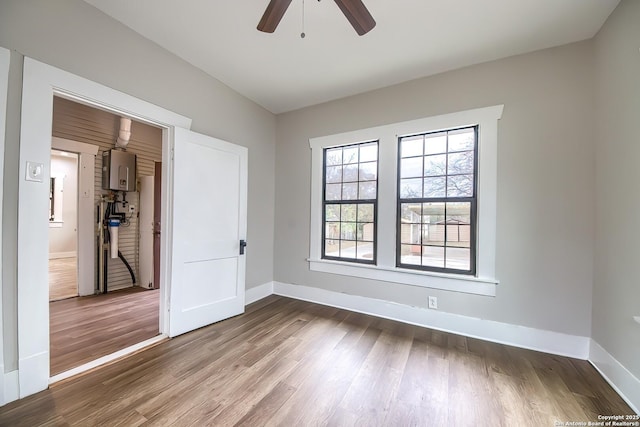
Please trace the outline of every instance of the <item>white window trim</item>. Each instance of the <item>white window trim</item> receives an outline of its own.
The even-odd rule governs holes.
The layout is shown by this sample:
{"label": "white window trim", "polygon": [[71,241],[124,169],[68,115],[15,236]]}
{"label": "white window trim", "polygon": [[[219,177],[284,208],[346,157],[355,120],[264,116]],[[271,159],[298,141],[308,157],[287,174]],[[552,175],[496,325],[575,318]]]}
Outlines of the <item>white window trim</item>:
{"label": "white window trim", "polygon": [[[503,105],[492,106],[436,116],[310,139],[309,143],[312,151],[311,205],[310,226],[310,255],[308,259],[310,270],[416,286],[490,296],[495,296],[498,281],[495,277],[496,230],[497,166],[497,146],[498,120],[502,117]],[[414,134],[475,125],[479,125],[478,142],[478,191],[477,218],[478,222],[476,275],[472,276],[396,268],[396,247],[397,164],[398,137]],[[322,224],[322,202],[323,150],[330,147],[363,142],[379,140],[378,210],[377,227],[377,265],[361,264],[321,259]]]}

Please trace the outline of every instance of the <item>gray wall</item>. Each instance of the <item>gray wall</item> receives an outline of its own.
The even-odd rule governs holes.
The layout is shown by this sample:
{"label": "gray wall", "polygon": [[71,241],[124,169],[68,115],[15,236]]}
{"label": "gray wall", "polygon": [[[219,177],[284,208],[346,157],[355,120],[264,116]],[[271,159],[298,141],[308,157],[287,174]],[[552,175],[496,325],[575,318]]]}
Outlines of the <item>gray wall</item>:
{"label": "gray wall", "polygon": [[640,134],[638,130],[640,107],[640,2],[636,0],[627,0],[622,2],[609,18],[595,38],[596,119],[596,232],[595,271],[593,301],[593,339],[640,379],[640,358],[637,353],[640,346],[640,327],[631,317],[640,315],[640,290],[637,267],[639,259],[640,228],[638,224],[640,213],[640,168],[637,163],[640,158]]}
{"label": "gray wall", "polygon": [[[594,155],[592,125],[594,117],[593,98],[593,60],[592,43],[587,41],[479,65],[280,115],[277,120],[275,277],[277,281],[426,307],[428,294],[437,296],[442,311],[583,336],[590,336],[594,234]],[[309,256],[310,160],[309,138],[495,104],[504,104],[504,112],[499,124],[498,156],[497,259],[496,271],[500,284],[495,298],[428,289],[314,272],[310,272],[305,258]]]}
{"label": "gray wall", "polygon": [[0,45],[13,50],[7,123],[5,159],[3,242],[3,307],[6,371],[16,369],[15,270],[16,234],[17,212],[17,175],[19,138],[20,80],[22,54],[145,100],[193,119],[192,130],[249,147],[248,240],[246,285],[250,288],[271,281],[273,277],[275,129],[275,116],[194,67],[151,42],[81,0],[1,0],[0,5]]}

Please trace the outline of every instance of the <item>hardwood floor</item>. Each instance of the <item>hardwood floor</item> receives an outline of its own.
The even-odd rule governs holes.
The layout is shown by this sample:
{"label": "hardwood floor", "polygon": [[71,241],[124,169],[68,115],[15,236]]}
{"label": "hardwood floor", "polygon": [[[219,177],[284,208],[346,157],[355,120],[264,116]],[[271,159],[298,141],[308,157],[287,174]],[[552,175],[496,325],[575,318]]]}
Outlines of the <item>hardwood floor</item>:
{"label": "hardwood floor", "polygon": [[159,290],[146,290],[138,288],[132,288],[101,295],[72,298],[50,303],[50,366],[52,376],[158,335],[159,331]]}
{"label": "hardwood floor", "polygon": [[77,283],[77,257],[66,258],[50,259],[48,268],[49,274],[49,300],[53,301],[78,296]]}
{"label": "hardwood floor", "polygon": [[118,362],[35,395],[0,408],[0,425],[40,426],[45,425],[89,425],[256,426],[358,425],[363,426],[553,426],[555,421],[596,422],[598,415],[632,414],[631,410],[587,362],[490,343],[286,298],[272,296],[247,307],[245,314],[178,337]]}

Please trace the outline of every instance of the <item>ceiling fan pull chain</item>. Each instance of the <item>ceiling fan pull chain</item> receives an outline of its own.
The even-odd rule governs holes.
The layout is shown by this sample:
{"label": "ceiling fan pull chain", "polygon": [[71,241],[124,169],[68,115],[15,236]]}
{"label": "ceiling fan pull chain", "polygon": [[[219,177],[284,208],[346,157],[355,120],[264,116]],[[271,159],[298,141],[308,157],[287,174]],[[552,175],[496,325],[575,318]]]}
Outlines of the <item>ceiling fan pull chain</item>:
{"label": "ceiling fan pull chain", "polygon": [[305,0],[302,0],[302,27],[301,38],[305,38],[306,35],[304,29],[305,31]]}

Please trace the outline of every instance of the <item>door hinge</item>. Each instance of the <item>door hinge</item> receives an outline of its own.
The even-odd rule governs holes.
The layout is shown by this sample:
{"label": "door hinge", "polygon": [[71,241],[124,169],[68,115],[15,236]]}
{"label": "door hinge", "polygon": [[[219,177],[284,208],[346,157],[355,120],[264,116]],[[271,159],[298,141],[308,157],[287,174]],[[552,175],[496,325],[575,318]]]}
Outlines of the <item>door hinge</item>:
{"label": "door hinge", "polygon": [[245,253],[245,247],[247,246],[247,242],[244,240],[240,240],[240,248],[239,253],[240,255],[244,255]]}

